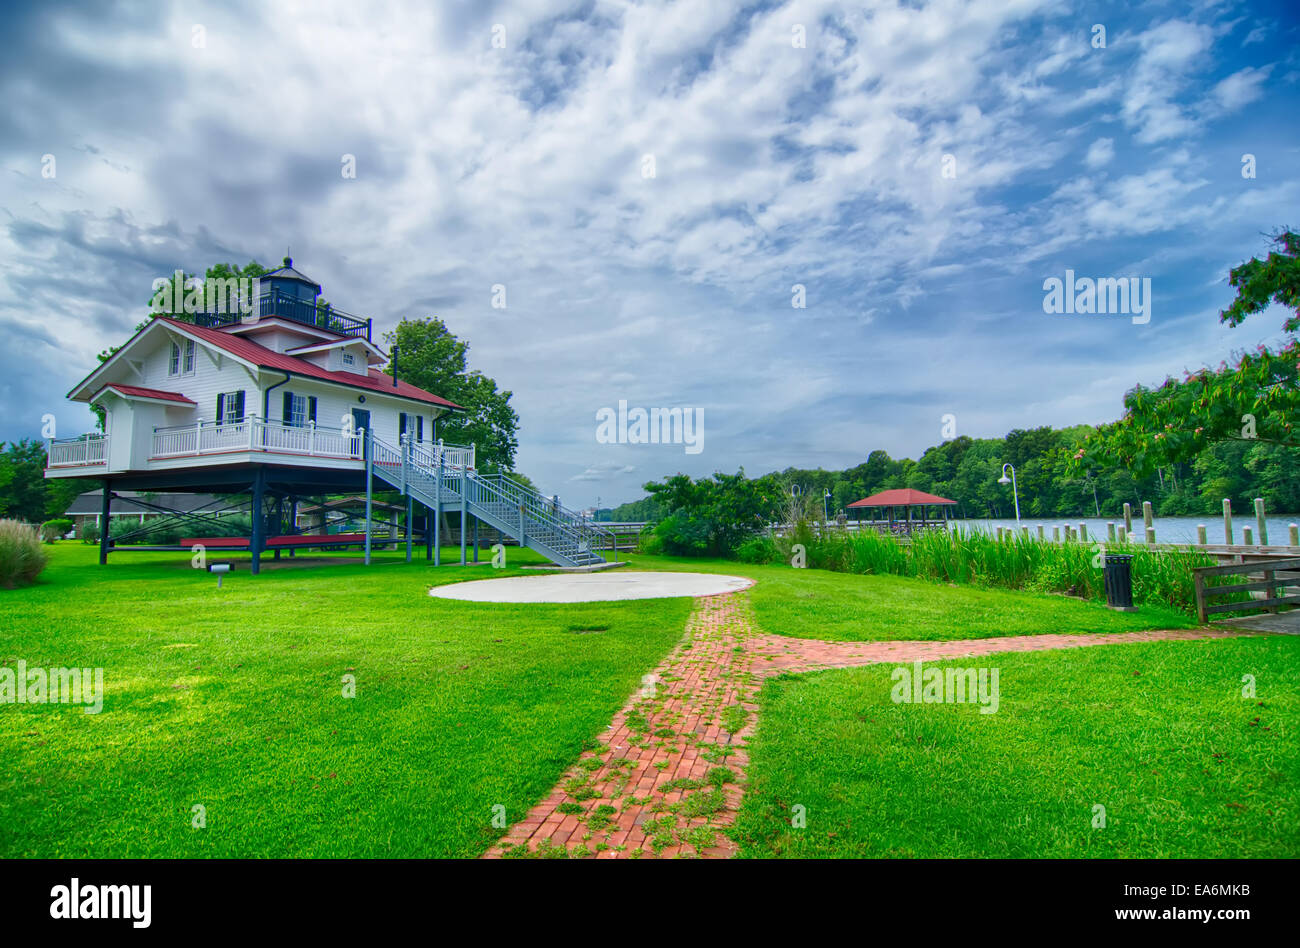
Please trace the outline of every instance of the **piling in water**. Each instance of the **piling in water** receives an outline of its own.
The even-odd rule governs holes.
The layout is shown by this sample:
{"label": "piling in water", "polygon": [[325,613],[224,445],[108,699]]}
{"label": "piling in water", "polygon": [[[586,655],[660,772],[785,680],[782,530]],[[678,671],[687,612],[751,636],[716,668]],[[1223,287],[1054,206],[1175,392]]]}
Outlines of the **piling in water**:
{"label": "piling in water", "polygon": [[1263,498],[1254,498],[1254,507],[1258,528],[1259,542],[1261,546],[1268,546],[1268,538],[1265,511],[1265,506]]}

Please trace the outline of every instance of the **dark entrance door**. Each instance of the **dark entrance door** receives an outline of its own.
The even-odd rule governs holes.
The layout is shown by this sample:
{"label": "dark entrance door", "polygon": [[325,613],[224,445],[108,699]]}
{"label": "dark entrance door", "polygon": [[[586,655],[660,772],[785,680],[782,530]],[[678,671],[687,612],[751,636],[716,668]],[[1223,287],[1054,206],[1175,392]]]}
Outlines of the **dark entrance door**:
{"label": "dark entrance door", "polygon": [[[354,425],[354,430],[358,436],[367,435],[370,433],[370,411],[357,408],[351,408]],[[368,457],[367,440],[364,436],[361,445],[361,455],[363,459]]]}

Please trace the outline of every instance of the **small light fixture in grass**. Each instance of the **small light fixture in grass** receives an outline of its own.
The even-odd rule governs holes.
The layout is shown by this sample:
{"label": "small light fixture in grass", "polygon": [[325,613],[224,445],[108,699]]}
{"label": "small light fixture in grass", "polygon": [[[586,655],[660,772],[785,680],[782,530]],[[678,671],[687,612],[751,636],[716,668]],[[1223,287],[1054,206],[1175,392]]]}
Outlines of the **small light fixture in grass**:
{"label": "small light fixture in grass", "polygon": [[209,571],[216,574],[218,580],[217,587],[221,588],[224,574],[232,570],[232,564],[228,563],[221,563],[219,564],[210,564]]}

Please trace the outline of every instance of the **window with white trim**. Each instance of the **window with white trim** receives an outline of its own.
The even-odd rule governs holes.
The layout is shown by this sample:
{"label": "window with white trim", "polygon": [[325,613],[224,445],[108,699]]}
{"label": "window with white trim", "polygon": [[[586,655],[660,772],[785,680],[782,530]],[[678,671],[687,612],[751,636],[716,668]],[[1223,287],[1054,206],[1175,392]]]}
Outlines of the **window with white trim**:
{"label": "window with white trim", "polygon": [[399,434],[410,434],[412,442],[423,443],[423,416],[401,412],[399,416]]}
{"label": "window with white trim", "polygon": [[194,340],[183,340],[183,345],[178,342],[171,342],[170,356],[168,366],[168,376],[174,376],[194,373],[196,346]]}
{"label": "window with white trim", "polygon": [[219,425],[239,423],[244,419],[245,393],[242,389],[241,390],[217,394],[216,413],[216,423]]}
{"label": "window with white trim", "polygon": [[342,357],[343,364],[351,366],[355,364],[355,359],[353,353],[343,352]]}
{"label": "window with white trim", "polygon": [[316,409],[316,398],[286,391],[283,397],[283,408],[282,412],[283,422],[286,426],[297,427],[305,427],[311,422],[315,421]]}

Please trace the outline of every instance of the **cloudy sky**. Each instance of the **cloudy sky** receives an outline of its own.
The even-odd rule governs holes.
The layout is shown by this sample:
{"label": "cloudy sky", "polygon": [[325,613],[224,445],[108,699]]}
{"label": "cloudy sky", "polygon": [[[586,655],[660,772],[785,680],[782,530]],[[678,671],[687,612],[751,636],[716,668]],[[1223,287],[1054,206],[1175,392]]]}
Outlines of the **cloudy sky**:
{"label": "cloudy sky", "polygon": [[[1286,3],[878,2],[566,2],[312,3],[41,4],[7,9],[0,65],[0,440],[39,435],[41,414],[56,413],[61,435],[90,429],[90,413],[64,396],[140,320],[153,278],[222,261],[278,261],[286,248],[336,305],[390,327],[402,317],[441,316],[471,347],[471,363],[511,390],[521,419],[519,469],[572,505],[635,499],[643,482],[669,474],[858,464],[875,447],[912,457],[940,439],[943,414],[955,415],[957,434],[995,436],[1015,427],[1103,422],[1119,415],[1123,390],[1280,336],[1281,314],[1259,316],[1234,332],[1217,325],[1229,267],[1265,250],[1264,233],[1300,222],[1300,24]],[[1152,316],[1045,314],[1043,282],[1070,269],[1080,276],[1150,279]],[[704,446],[598,444],[596,414],[622,400],[633,406],[702,410]],[[505,286],[505,309],[492,307],[494,284]]]}

